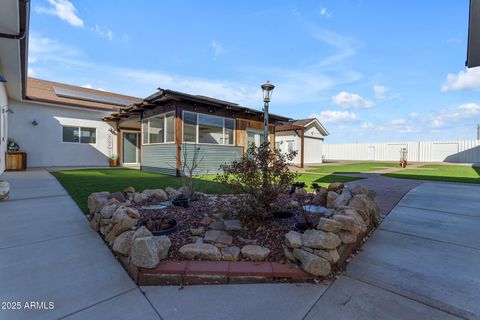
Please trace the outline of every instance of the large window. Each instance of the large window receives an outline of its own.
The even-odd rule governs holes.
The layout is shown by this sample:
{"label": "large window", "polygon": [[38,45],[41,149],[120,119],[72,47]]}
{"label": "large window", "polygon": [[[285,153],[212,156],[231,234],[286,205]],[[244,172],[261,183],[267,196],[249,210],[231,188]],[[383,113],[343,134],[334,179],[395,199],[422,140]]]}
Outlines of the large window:
{"label": "large window", "polygon": [[96,128],[81,127],[73,126],[62,126],[62,141],[72,143],[81,143],[96,144]]}
{"label": "large window", "polygon": [[148,144],[165,143],[174,142],[174,112],[171,112],[146,119],[142,121],[142,128],[143,144]]}
{"label": "large window", "polygon": [[183,142],[202,143],[210,144],[233,145],[235,142],[234,136],[235,130],[235,120],[227,118],[189,112],[184,112],[183,119],[184,124],[183,133],[184,135]]}

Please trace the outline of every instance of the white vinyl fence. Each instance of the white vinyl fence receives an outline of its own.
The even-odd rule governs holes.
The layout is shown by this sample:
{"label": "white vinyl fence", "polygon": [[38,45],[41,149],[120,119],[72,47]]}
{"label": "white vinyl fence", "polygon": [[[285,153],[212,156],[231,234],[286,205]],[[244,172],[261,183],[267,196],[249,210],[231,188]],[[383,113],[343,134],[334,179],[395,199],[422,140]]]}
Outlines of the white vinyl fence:
{"label": "white vinyl fence", "polygon": [[408,142],[374,143],[344,144],[323,144],[323,158],[325,161],[332,160],[357,160],[380,161],[400,161],[400,150],[405,147],[408,151],[407,159],[411,162],[444,162],[467,163],[480,163],[480,140],[465,140],[463,141],[422,141]]}

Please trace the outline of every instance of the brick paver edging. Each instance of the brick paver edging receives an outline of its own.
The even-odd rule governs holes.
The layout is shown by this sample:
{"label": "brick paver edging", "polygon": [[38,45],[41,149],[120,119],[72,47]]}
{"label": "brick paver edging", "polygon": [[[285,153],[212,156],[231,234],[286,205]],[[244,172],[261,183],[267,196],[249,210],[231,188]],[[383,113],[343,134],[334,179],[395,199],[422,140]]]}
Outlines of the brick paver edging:
{"label": "brick paver edging", "polygon": [[137,281],[139,285],[168,285],[191,284],[216,284],[266,282],[271,282],[275,280],[302,281],[313,279],[313,276],[305,272],[292,264],[284,264],[268,262],[254,262],[242,261],[238,262],[220,261],[163,261],[155,268],[151,269],[139,268],[138,273]]}

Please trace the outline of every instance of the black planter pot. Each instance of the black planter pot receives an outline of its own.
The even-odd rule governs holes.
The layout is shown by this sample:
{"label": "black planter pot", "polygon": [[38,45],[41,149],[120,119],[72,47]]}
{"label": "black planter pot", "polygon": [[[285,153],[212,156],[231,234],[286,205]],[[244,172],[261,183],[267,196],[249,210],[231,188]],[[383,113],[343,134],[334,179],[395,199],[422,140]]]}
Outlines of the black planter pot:
{"label": "black planter pot", "polygon": [[294,215],[294,213],[289,211],[275,211],[277,212],[273,212],[273,215],[272,213],[274,219],[288,219],[293,217]]}
{"label": "black planter pot", "polygon": [[305,231],[313,228],[313,225],[309,223],[301,222],[296,222],[293,227],[295,231],[299,232],[303,232]]}
{"label": "black planter pot", "polygon": [[[175,232],[178,230],[179,224],[177,219],[172,217],[164,218],[159,217],[155,218],[149,218],[142,220],[138,222],[137,227],[145,226],[145,227],[151,231],[154,236],[167,235]],[[160,221],[158,222],[169,220],[167,221],[171,221],[171,226],[170,226],[166,228],[151,230],[147,227],[148,221],[150,221],[151,220],[155,222]]]}
{"label": "black planter pot", "polygon": [[172,205],[180,207],[187,208],[190,206],[190,202],[189,199],[185,198],[177,198],[172,200]]}

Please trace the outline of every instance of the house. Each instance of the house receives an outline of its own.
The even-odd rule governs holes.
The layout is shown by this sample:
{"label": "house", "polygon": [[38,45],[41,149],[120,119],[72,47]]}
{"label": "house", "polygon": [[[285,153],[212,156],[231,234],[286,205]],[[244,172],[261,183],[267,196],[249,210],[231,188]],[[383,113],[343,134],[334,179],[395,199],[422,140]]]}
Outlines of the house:
{"label": "house", "polygon": [[316,118],[307,118],[309,119],[304,119],[280,123],[275,128],[275,147],[285,153],[292,151],[298,151],[296,156],[291,163],[303,168],[305,164],[313,164],[322,162],[322,147],[325,137],[329,135],[328,131],[325,128]]}
{"label": "house", "polygon": [[[122,155],[124,166],[127,160],[133,164],[138,164],[143,171],[159,172],[172,175],[182,175],[182,163],[190,161],[195,153],[199,161],[198,166],[195,170],[195,174],[218,173],[221,165],[240,158],[246,151],[250,142],[258,146],[264,140],[263,127],[263,112],[238,105],[238,104],[222,100],[170,90],[159,89],[159,91],[146,98],[141,102],[112,114],[103,120],[110,122],[116,122],[119,136],[123,143],[118,144],[118,154]],[[275,123],[282,121],[289,121],[287,117],[269,114],[269,140],[274,146],[275,136]]]}

